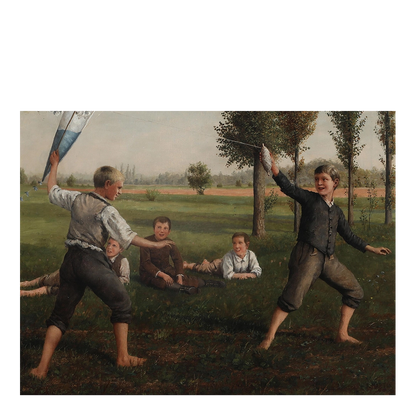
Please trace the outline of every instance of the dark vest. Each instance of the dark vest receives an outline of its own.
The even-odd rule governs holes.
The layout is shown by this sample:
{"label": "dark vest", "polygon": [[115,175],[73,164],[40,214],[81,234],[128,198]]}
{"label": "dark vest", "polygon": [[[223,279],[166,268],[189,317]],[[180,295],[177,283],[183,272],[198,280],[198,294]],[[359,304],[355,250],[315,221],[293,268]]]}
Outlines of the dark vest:
{"label": "dark vest", "polygon": [[121,263],[124,258],[125,258],[122,254],[118,254],[118,255],[112,264],[112,268],[115,273],[119,278],[121,274],[120,270],[121,268]]}
{"label": "dark vest", "polygon": [[103,209],[110,205],[110,204],[92,193],[82,193],[76,197],[71,209],[71,219],[67,238],[71,240],[79,240],[103,249],[105,252],[105,245],[109,236],[108,233],[99,217],[99,215]]}

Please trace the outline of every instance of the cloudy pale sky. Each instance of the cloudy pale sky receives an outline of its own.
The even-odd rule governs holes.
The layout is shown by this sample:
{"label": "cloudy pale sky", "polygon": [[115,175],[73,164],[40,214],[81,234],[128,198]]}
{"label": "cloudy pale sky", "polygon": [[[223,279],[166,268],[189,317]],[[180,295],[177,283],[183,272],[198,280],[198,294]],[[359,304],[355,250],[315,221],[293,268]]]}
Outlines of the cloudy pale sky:
{"label": "cloudy pale sky", "polygon": [[[231,173],[236,167],[226,168],[226,159],[219,157],[214,127],[222,120],[221,112],[209,111],[188,111],[133,112],[99,111],[94,113],[89,123],[61,163],[59,172],[63,174],[80,173],[92,174],[95,168],[102,165],[135,165],[137,174],[154,175],[165,172],[183,172],[190,164],[200,161],[207,164],[213,173]],[[51,145],[61,117],[47,111],[21,111],[21,130],[20,165],[29,174],[42,174],[44,169]],[[310,149],[303,154],[307,162],[319,157],[336,160],[335,146],[328,132],[334,129],[325,112],[320,112],[315,132],[306,142]],[[358,159],[359,165],[365,168],[380,167],[379,156],[383,151],[373,129],[377,118],[377,112],[364,112],[367,121],[361,136],[361,140],[365,147]],[[288,163],[283,159],[282,164]]]}

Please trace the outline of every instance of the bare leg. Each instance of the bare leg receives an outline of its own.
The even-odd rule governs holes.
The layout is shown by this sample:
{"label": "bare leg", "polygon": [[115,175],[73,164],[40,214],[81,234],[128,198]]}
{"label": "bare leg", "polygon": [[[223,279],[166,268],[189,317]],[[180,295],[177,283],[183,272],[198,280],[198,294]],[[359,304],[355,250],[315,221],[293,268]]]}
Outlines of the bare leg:
{"label": "bare leg", "polygon": [[114,323],[113,328],[116,340],[117,350],[117,365],[126,367],[143,365],[146,360],[147,359],[135,357],[128,354],[127,342],[128,330],[128,324],[124,323]]}
{"label": "bare leg", "polygon": [[48,287],[44,286],[37,289],[31,290],[30,291],[24,290],[20,290],[20,296],[27,296],[31,297],[35,296],[46,295],[47,293],[47,288]]}
{"label": "bare leg", "polygon": [[275,334],[281,323],[284,321],[288,314],[289,313],[284,311],[279,307],[277,307],[273,313],[271,323],[268,331],[264,339],[260,345],[258,347],[259,349],[263,349],[267,350],[270,346],[275,336]]}
{"label": "bare leg", "polygon": [[52,325],[48,327],[45,338],[41,359],[39,365],[35,368],[31,370],[30,374],[40,379],[44,379],[48,372],[50,363],[54,352],[62,337],[62,331],[57,327]]}
{"label": "bare leg", "polygon": [[183,263],[183,268],[186,269],[193,269],[193,268],[195,265],[195,263],[187,263],[185,260]]}
{"label": "bare leg", "polygon": [[358,344],[362,342],[348,335],[348,329],[349,323],[355,310],[356,309],[346,306],[348,305],[343,305],[341,309],[341,317],[337,336],[335,341],[339,343],[344,342],[349,342]]}
{"label": "bare leg", "polygon": [[37,278],[30,281],[28,281],[20,282],[20,287],[26,287],[37,286],[39,281],[40,277]]}

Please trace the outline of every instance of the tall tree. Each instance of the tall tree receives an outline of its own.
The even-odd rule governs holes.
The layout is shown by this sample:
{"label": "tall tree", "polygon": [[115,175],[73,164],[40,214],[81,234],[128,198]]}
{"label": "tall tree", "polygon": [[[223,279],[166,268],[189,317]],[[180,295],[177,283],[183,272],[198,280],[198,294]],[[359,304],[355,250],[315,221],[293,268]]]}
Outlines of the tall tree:
{"label": "tall tree", "polygon": [[[272,153],[278,153],[278,139],[277,112],[266,112],[262,111],[252,112],[228,111],[221,113],[224,121],[219,123],[219,125],[214,127],[219,137],[217,147],[220,151],[219,156],[227,158],[227,167],[235,163],[238,169],[245,167],[253,167],[253,187],[254,199],[252,235],[260,238],[266,236],[264,216],[265,217],[264,205],[265,191],[265,172],[259,159],[259,152],[263,143]],[[246,144],[235,143],[241,142]]]}
{"label": "tall tree", "polygon": [[375,131],[379,138],[379,139],[383,146],[385,154],[385,158],[380,159],[385,167],[385,175],[384,179],[385,185],[385,224],[390,224],[392,221],[392,212],[395,200],[394,195],[394,190],[395,176],[394,167],[392,161],[395,154],[395,111],[378,111],[378,118]]}
{"label": "tall tree", "polygon": [[361,152],[365,145],[360,145],[360,134],[366,121],[367,117],[361,118],[363,111],[335,111],[327,113],[336,130],[336,132],[328,131],[335,143],[338,157],[348,171],[348,223],[352,226],[354,222],[353,210],[354,198],[354,189],[353,180],[354,174],[358,167],[356,162],[356,158]]}
{"label": "tall tree", "polygon": [[[307,139],[314,133],[316,126],[316,122],[319,111],[281,111],[278,115],[278,124],[281,131],[281,143],[283,152],[291,159],[294,164],[294,169],[293,178],[295,185],[298,185],[298,175],[304,162],[303,157],[301,160],[300,157],[301,153],[308,149],[304,144]],[[298,202],[294,200],[294,232],[298,232],[300,224],[300,206]]]}

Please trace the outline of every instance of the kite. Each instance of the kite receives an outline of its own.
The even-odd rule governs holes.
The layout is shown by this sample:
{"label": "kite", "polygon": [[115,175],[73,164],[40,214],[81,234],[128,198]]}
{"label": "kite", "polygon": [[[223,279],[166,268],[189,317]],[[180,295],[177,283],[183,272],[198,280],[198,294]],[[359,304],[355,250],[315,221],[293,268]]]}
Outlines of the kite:
{"label": "kite", "polygon": [[59,150],[59,157],[61,161],[75,142],[90,119],[94,111],[64,111],[54,138],[45,168],[42,180],[43,181],[50,171],[51,165],[49,161],[50,156],[55,150]]}

